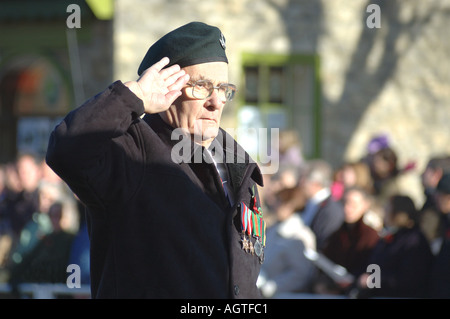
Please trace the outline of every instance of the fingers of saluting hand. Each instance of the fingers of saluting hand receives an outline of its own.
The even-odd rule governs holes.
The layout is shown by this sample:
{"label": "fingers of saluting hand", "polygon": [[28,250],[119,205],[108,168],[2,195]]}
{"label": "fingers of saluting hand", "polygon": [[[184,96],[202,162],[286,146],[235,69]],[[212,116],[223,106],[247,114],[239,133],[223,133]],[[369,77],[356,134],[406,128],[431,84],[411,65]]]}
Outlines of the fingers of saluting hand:
{"label": "fingers of saluting hand", "polygon": [[[180,90],[186,83],[189,79],[189,75],[186,75],[185,71],[180,69],[180,66],[176,64],[164,69],[160,69],[169,63],[169,59],[165,57],[146,70],[144,72],[138,80],[138,81],[143,87],[144,93],[162,93],[166,93],[173,90]],[[159,88],[159,92],[154,91]],[[144,92],[147,91],[153,91],[154,92]]]}
{"label": "fingers of saluting hand", "polygon": [[181,90],[189,79],[189,75],[186,74],[184,70],[181,70],[179,65],[173,65],[164,69],[164,68],[169,62],[169,58],[163,58],[146,70],[137,81],[142,93],[142,99],[144,103],[144,108],[147,113],[156,113],[167,110],[177,97],[181,95]]}
{"label": "fingers of saluting hand", "polygon": [[166,80],[173,76],[174,75],[180,72],[180,66],[176,64],[174,64],[174,65],[158,71],[161,78],[162,79]]}
{"label": "fingers of saluting hand", "polygon": [[167,79],[165,82],[169,91],[174,91],[172,90],[180,91],[185,85],[189,80],[189,78],[190,78],[188,74],[186,74],[184,70],[180,70],[180,71],[176,73]]}
{"label": "fingers of saluting hand", "polygon": [[160,79],[164,81],[164,86],[168,91],[165,95],[166,100],[165,104],[169,106],[174,102],[177,97],[181,95],[180,91],[189,79],[189,75],[185,73],[185,71],[180,69],[180,66],[176,64],[164,69],[160,69],[165,66],[169,63],[169,59],[166,57],[157,62],[154,66],[155,70],[159,70]]}
{"label": "fingers of saluting hand", "polygon": [[[189,79],[189,75],[183,72],[182,76],[177,76],[175,82],[169,86],[167,87],[170,91],[166,94],[167,104],[168,105],[170,106],[181,94],[181,88],[187,83]],[[169,80],[173,82],[174,79]]]}
{"label": "fingers of saluting hand", "polygon": [[158,70],[160,79],[164,81],[164,85],[169,91],[176,90],[180,90],[186,83],[189,79],[189,75],[186,75],[185,71],[180,69],[180,66],[176,64],[164,69],[161,69],[161,65],[163,67],[169,63],[169,58],[165,57],[155,64],[152,68]]}
{"label": "fingers of saluting hand", "polygon": [[162,70],[165,66],[169,64],[170,61],[168,57],[163,57],[162,59],[150,67],[152,69],[153,69],[158,72]]}

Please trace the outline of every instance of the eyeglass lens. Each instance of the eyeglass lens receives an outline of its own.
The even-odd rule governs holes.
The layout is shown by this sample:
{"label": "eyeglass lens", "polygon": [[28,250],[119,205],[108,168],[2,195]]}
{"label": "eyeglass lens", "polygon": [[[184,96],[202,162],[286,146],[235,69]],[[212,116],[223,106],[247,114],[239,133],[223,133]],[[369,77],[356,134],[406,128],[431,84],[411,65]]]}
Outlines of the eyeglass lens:
{"label": "eyeglass lens", "polygon": [[218,95],[220,99],[224,102],[231,101],[234,96],[235,90],[233,86],[226,84],[222,84],[217,87],[214,87],[213,83],[209,81],[205,81],[201,80],[203,81],[198,81],[194,83],[193,88],[193,96],[198,99],[205,99],[212,95],[214,89],[218,89]]}

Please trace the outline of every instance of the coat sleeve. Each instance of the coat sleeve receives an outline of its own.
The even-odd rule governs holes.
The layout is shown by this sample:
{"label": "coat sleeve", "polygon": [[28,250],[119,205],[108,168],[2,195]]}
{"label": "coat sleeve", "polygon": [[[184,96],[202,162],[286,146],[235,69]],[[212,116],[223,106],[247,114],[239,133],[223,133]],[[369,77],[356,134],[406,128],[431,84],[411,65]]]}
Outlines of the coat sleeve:
{"label": "coat sleeve", "polygon": [[122,82],[118,81],[112,84],[105,90],[92,98],[79,107],[69,113],[55,128],[51,134],[46,156],[46,162],[68,185],[85,205],[103,208],[115,200],[126,200],[133,192],[139,183],[143,168],[143,153],[140,146],[139,131],[132,126],[140,121],[139,116],[144,113],[143,103]]}
{"label": "coat sleeve", "polygon": [[285,250],[280,259],[279,262],[283,263],[284,269],[273,278],[277,286],[277,292],[280,293],[307,292],[315,277],[314,275],[316,270],[315,267],[303,254],[305,247],[304,243],[300,240],[296,239],[287,239],[284,244]]}

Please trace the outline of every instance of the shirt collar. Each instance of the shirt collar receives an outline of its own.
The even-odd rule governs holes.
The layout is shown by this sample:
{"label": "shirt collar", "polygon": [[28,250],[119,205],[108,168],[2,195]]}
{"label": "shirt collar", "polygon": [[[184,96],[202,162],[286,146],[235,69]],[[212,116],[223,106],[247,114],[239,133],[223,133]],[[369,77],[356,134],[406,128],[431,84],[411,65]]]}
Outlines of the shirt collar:
{"label": "shirt collar", "polygon": [[312,203],[317,204],[321,203],[331,195],[330,189],[328,188],[323,188],[314,195],[310,200]]}

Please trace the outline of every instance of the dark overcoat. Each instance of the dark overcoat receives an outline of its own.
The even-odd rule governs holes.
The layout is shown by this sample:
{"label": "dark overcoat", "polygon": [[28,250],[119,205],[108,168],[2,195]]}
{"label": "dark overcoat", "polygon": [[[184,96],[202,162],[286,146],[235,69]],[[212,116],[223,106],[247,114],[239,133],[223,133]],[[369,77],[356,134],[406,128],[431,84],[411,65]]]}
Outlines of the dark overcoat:
{"label": "dark overcoat", "polygon": [[331,235],[323,251],[324,255],[336,263],[346,268],[353,276],[357,277],[367,271],[368,262],[367,262],[373,250],[379,239],[378,231],[364,223],[363,216],[358,221],[352,224],[344,222],[338,230]]}
{"label": "dark overcoat", "polygon": [[[179,141],[172,138],[173,128],[166,124],[158,114],[142,116],[144,108],[142,103],[122,82],[118,81],[67,115],[51,134],[46,159],[49,166],[63,179],[86,206],[91,247],[91,289],[93,298],[256,298],[260,297],[256,284],[262,258],[242,249],[240,211],[242,203],[250,207],[253,195],[260,206],[257,185],[262,186],[262,175],[257,165],[240,146],[221,129],[223,152],[234,161],[227,164],[234,200],[233,206],[227,202],[219,175],[213,164],[174,161],[172,151]],[[194,155],[204,150],[192,143],[191,150]]]}
{"label": "dark overcoat", "polygon": [[439,251],[435,257],[432,268],[431,272],[430,285],[430,291],[429,298],[446,299],[450,299],[450,214],[441,214],[441,235],[442,243]]}
{"label": "dark overcoat", "polygon": [[316,237],[316,249],[321,252],[327,244],[331,235],[338,230],[343,223],[345,218],[343,207],[341,203],[335,200],[330,196],[329,196],[319,204],[319,206],[310,226]]}
{"label": "dark overcoat", "polygon": [[374,248],[370,257],[367,263],[378,265],[380,270],[380,288],[367,289],[366,293],[370,296],[401,298],[423,298],[427,296],[429,284],[429,277],[433,260],[433,256],[427,240],[417,225],[411,228],[401,228],[394,233],[381,237]]}

